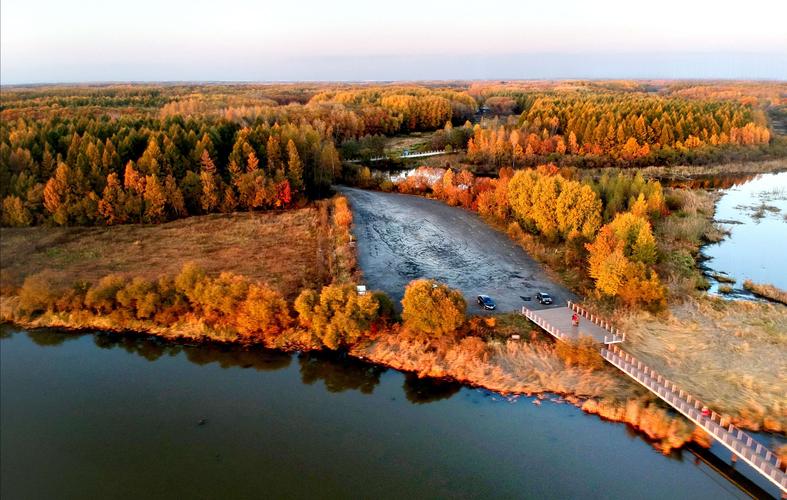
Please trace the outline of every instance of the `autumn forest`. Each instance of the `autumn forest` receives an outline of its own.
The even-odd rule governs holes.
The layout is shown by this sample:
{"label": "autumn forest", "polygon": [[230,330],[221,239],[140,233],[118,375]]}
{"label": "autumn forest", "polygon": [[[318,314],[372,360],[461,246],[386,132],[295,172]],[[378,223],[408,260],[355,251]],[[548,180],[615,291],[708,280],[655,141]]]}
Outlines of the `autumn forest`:
{"label": "autumn forest", "polygon": [[464,154],[459,160],[476,172],[496,172],[504,166],[516,168],[546,164],[577,167],[657,165],[777,157],[785,151],[784,140],[773,134],[769,116],[779,117],[785,108],[779,84],[738,84],[725,85],[652,82],[586,82],[454,83],[409,85],[122,85],[31,87],[9,87],[2,90],[0,146],[0,191],[3,225],[108,225],[134,222],[155,223],[195,214],[288,208],[328,194],[331,185],[343,176],[342,162],[382,154],[387,137],[433,131],[431,147]]}

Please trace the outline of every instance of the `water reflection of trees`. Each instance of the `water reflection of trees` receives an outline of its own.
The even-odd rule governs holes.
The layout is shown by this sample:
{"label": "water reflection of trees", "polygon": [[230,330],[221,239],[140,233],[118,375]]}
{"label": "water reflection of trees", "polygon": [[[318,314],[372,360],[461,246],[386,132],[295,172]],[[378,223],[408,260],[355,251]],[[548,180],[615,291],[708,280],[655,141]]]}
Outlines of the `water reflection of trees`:
{"label": "water reflection of trees", "polygon": [[223,346],[189,346],[183,348],[188,359],[193,363],[202,365],[216,362],[223,368],[237,367],[254,369],[258,371],[274,371],[288,367],[292,360],[292,355],[287,353],[259,347],[242,348]]}
{"label": "water reflection of trees", "polygon": [[728,189],[745,183],[755,178],[758,174],[721,174],[717,175],[704,175],[688,178],[662,178],[658,179],[664,185],[674,188],[697,189]]}
{"label": "water reflection of trees", "polygon": [[315,352],[298,354],[302,382],[309,385],[322,380],[328,392],[342,392],[348,390],[357,390],[365,394],[371,394],[380,381],[380,376],[385,372],[386,368],[364,362],[343,354]]}
{"label": "water reflection of trees", "polygon": [[[131,354],[135,354],[149,361],[154,361],[158,359],[166,353],[170,352],[178,346],[167,346],[152,339],[135,335],[128,335],[109,333],[97,333],[93,335],[93,341],[96,346],[102,349],[111,349],[120,348]],[[171,355],[177,354],[177,352],[172,352]]]}
{"label": "water reflection of trees", "polygon": [[1,325],[0,323],[0,339],[5,339],[9,338],[14,334],[16,330],[12,328],[13,327],[9,324],[2,323]]}
{"label": "water reflection of trees", "polygon": [[[163,357],[174,357],[182,354],[189,362],[199,365],[217,364],[223,368],[239,367],[265,371],[279,370],[290,366],[294,355],[279,351],[257,347],[245,347],[210,343],[193,345],[179,344],[140,334],[108,332],[80,333],[54,329],[37,329],[24,332],[38,346],[59,346],[65,342],[90,335],[95,346],[102,349],[119,349],[153,362]],[[311,352],[297,354],[302,383],[310,385],[322,381],[329,392],[341,392],[349,390],[357,390],[364,394],[372,394],[387,368],[362,361],[342,353],[326,352]],[[461,384],[432,378],[420,378],[414,374],[404,374],[403,390],[407,400],[418,405],[450,398],[462,388]],[[0,337],[7,338],[20,331],[8,325],[0,325]]]}
{"label": "water reflection of trees", "polygon": [[129,353],[138,355],[149,361],[154,361],[164,356],[174,357],[182,353],[191,362],[198,365],[205,365],[216,363],[223,368],[239,367],[244,368],[252,368],[259,371],[270,371],[285,368],[290,365],[292,355],[264,348],[252,347],[248,348],[237,346],[214,344],[186,345],[175,344],[152,337],[107,333],[94,334],[94,342],[98,347],[106,349],[121,348]]}
{"label": "water reflection of trees", "polygon": [[45,347],[48,346],[57,346],[61,345],[65,342],[79,338],[83,334],[78,334],[71,332],[66,332],[58,330],[48,329],[38,329],[26,332],[29,338],[37,345]]}
{"label": "water reflection of trees", "polygon": [[441,400],[448,399],[460,391],[462,385],[456,382],[430,378],[420,378],[416,374],[408,373],[405,377],[403,388],[407,400],[413,403],[418,404],[429,403]]}

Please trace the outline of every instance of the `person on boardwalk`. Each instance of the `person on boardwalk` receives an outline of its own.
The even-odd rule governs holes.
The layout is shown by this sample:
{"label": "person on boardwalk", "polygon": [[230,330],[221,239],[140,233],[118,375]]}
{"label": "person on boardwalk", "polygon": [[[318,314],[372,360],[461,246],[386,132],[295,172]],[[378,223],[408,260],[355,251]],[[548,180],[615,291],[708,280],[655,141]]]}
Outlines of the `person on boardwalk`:
{"label": "person on boardwalk", "polygon": [[579,317],[576,312],[574,313],[573,313],[571,321],[572,321],[572,326],[576,327],[579,326]]}

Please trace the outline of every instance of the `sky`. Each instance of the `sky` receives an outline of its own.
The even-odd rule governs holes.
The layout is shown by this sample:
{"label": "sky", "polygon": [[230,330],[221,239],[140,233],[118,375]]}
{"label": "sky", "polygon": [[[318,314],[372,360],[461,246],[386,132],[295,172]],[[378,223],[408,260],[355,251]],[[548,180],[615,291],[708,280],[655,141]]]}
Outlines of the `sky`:
{"label": "sky", "polygon": [[192,0],[1,0],[0,5],[0,84],[115,81],[248,81],[609,78],[742,78],[787,80],[787,0],[661,0],[654,2],[611,0],[505,0],[463,1],[398,0],[392,3],[358,0],[311,1]]}

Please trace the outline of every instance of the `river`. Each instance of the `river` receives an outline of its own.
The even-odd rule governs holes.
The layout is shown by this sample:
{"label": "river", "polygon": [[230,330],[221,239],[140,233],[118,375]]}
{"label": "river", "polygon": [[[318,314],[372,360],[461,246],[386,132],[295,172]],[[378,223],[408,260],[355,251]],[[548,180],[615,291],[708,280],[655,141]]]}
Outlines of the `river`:
{"label": "river", "polygon": [[624,424],[608,423],[566,404],[545,402],[539,407],[526,397],[511,401],[486,391],[431,381],[336,356],[279,353],[274,351],[216,346],[179,346],[141,337],[101,333],[82,335],[52,331],[25,332],[4,325],[0,342],[0,422],[1,496],[5,499],[66,498],[438,498],[742,498],[744,494],[686,450],[664,457]]}

